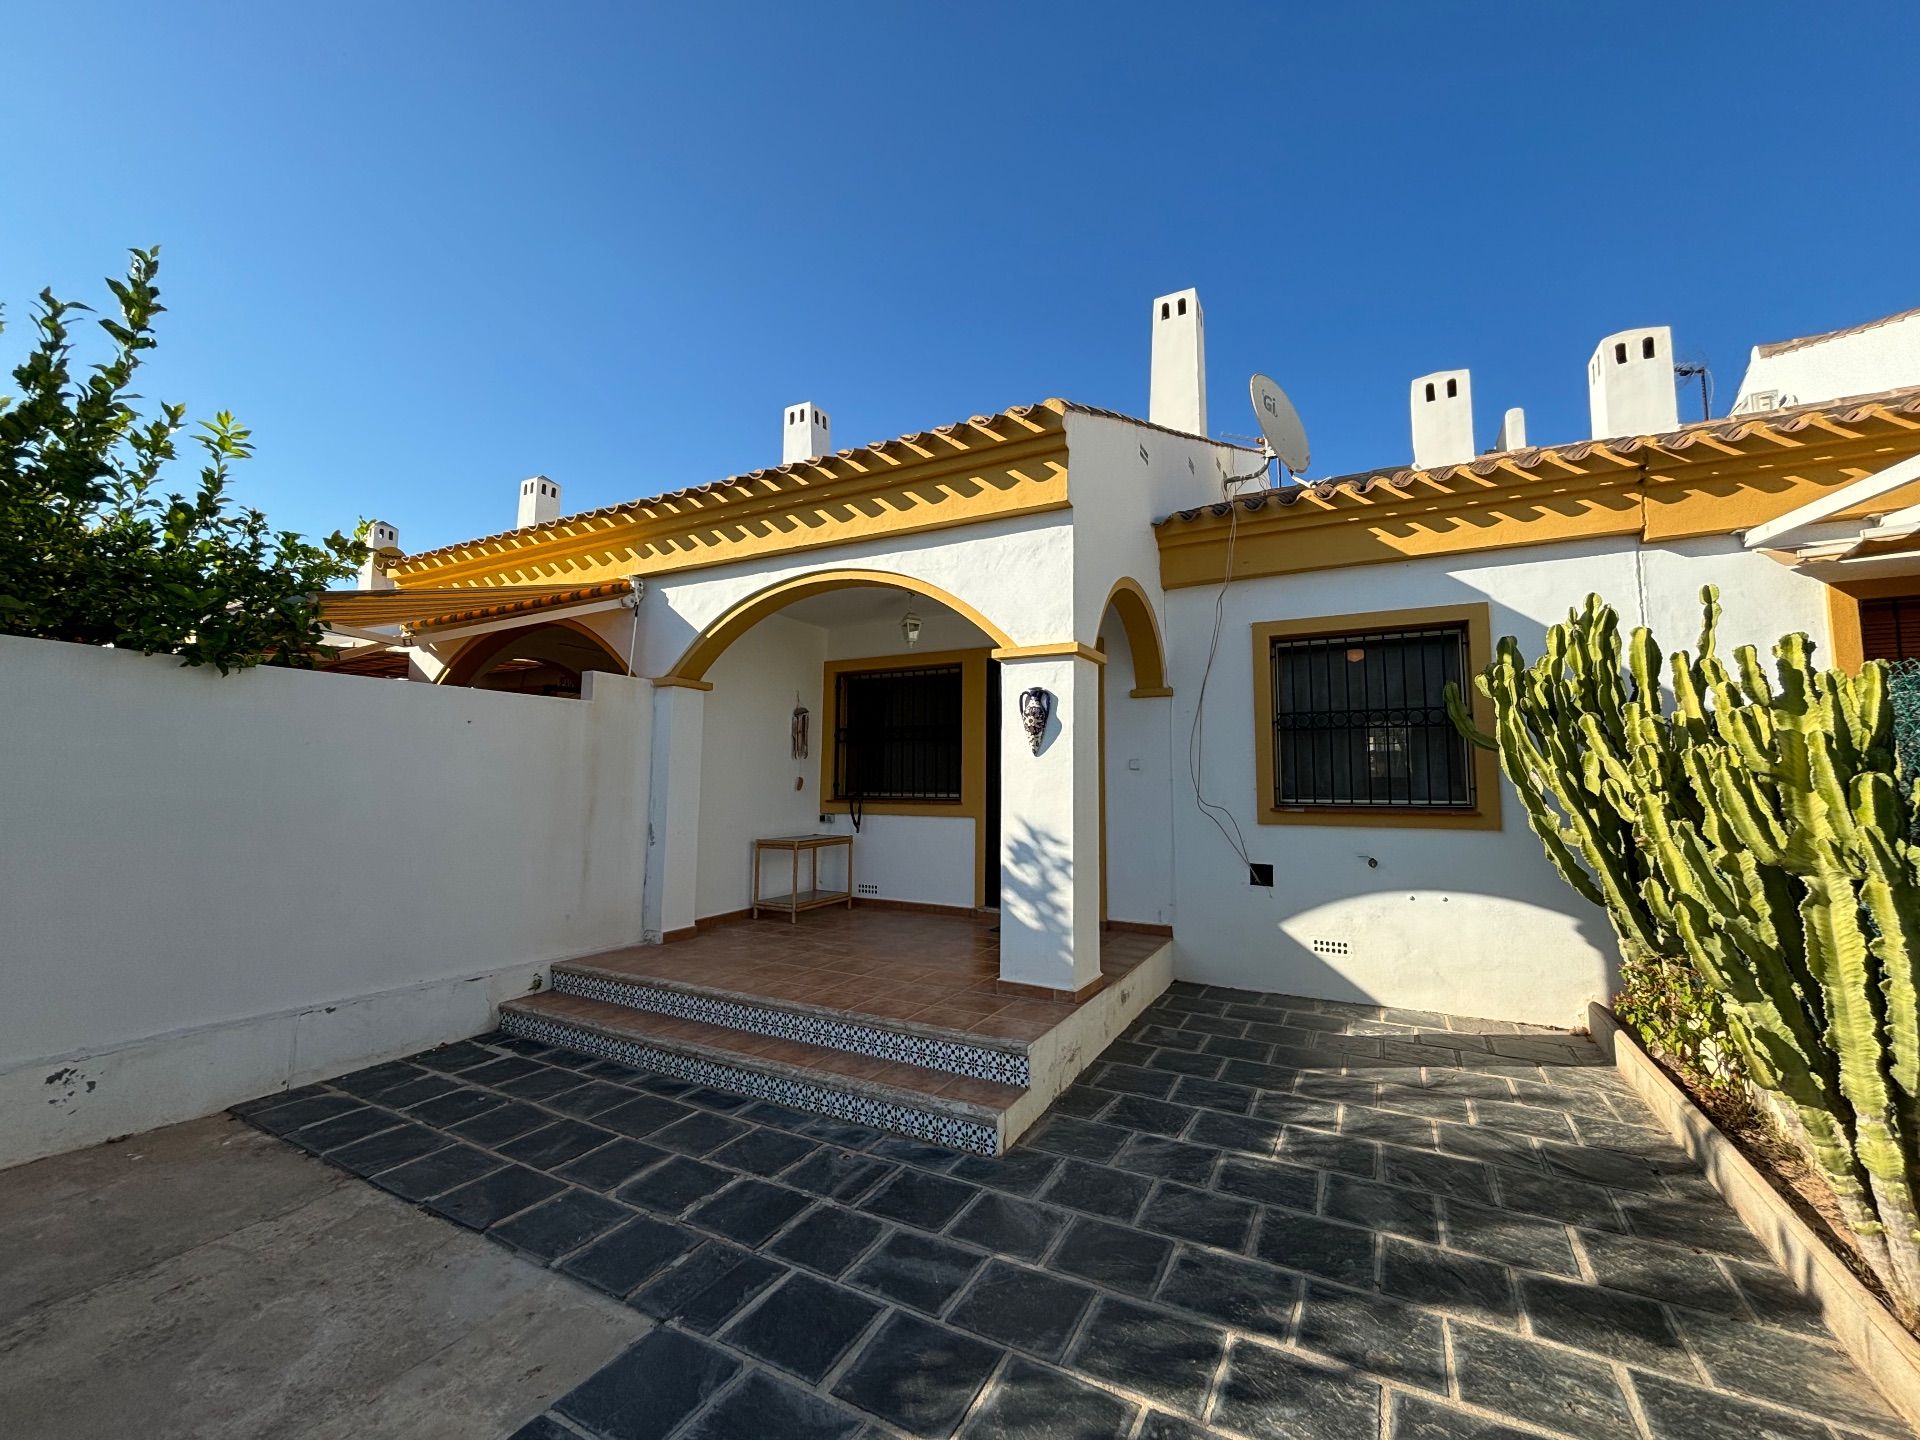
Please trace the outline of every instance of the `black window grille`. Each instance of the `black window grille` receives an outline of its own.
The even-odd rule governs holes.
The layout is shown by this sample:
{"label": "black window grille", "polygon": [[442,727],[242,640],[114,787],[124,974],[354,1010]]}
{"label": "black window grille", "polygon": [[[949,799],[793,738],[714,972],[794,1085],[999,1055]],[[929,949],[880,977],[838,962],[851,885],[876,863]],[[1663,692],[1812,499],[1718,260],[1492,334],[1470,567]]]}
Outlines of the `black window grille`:
{"label": "black window grille", "polygon": [[841,673],[837,679],[834,787],[835,800],[958,802],[961,798],[962,740],[962,673],[959,664],[916,668]]}
{"label": "black window grille", "polygon": [[1469,745],[1446,716],[1443,688],[1448,682],[1462,685],[1467,665],[1467,636],[1463,625],[1271,641],[1275,806],[1465,809],[1474,805],[1474,769]]}

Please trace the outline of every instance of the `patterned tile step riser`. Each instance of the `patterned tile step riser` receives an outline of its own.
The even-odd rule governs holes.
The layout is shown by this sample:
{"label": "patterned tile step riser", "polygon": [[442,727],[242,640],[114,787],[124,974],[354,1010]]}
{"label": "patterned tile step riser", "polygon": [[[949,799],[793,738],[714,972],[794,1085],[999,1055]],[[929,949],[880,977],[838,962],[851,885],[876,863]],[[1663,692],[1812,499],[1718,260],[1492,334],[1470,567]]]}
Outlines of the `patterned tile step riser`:
{"label": "patterned tile step riser", "polygon": [[774,1102],[788,1108],[892,1131],[946,1147],[991,1156],[999,1153],[998,1135],[994,1126],[938,1112],[881,1100],[780,1075],[763,1073],[607,1036],[594,1031],[545,1018],[503,1010],[500,1019],[503,1032],[540,1043],[557,1046],[704,1085]]}
{"label": "patterned tile step riser", "polygon": [[945,1040],[803,1012],[791,1011],[555,968],[551,988],[556,992],[713,1025],[745,1033],[797,1041],[816,1046],[1024,1088],[1032,1083],[1027,1053]]}

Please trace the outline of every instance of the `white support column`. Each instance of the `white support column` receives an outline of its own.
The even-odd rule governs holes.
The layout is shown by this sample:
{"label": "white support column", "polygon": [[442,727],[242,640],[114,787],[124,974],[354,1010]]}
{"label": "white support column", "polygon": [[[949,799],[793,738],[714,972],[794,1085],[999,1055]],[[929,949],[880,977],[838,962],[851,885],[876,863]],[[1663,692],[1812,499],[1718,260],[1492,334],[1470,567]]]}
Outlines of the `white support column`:
{"label": "white support column", "polygon": [[695,924],[695,881],[697,858],[705,691],[685,686],[655,686],[648,817],[649,828],[644,890],[644,926],[649,938],[661,938]]}
{"label": "white support column", "polygon": [[[1004,659],[1001,677],[1001,980],[1063,991],[1079,991],[1099,977],[1099,666],[1082,655]],[[1052,695],[1052,712],[1037,755],[1032,751],[1020,708],[1020,695],[1036,686]]]}

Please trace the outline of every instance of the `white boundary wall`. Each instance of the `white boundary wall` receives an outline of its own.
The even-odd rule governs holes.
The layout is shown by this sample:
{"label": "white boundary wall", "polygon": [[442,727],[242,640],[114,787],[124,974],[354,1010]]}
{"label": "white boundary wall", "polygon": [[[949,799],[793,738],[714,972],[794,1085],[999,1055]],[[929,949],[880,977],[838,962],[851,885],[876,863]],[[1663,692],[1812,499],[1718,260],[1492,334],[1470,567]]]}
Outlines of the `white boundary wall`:
{"label": "white boundary wall", "polygon": [[584,702],[264,669],[224,677],[168,659],[0,636],[0,1135],[0,1166],[210,1112],[240,1100],[486,1030],[500,1001],[533,988],[548,961],[639,940],[652,701],[644,682],[596,674]]}

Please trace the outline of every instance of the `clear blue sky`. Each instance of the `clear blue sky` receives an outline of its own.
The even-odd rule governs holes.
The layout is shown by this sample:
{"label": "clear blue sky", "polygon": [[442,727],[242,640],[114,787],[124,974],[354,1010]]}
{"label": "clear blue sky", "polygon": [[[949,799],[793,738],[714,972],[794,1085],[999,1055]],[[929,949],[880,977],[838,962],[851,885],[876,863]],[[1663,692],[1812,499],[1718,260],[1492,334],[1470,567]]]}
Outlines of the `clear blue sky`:
{"label": "clear blue sky", "polygon": [[130,244],[163,244],[164,332],[145,394],[238,413],[259,441],[241,491],[279,524],[312,532],[378,513],[413,550],[508,527],[518,479],[544,470],[577,510],[777,462],[781,406],[815,399],[846,446],[1054,395],[1144,413],[1150,297],[1198,285],[1207,312],[1213,429],[1250,431],[1243,380],[1263,368],[1288,386],[1311,428],[1318,475],[1405,460],[1407,380],[1433,368],[1472,367],[1482,445],[1507,404],[1525,405],[1536,442],[1584,434],[1584,360],[1604,332],[1670,322],[1679,355],[1712,364],[1724,410],[1752,343],[1850,324],[1919,303],[1920,6],[1900,5],[1251,4],[642,6],[626,3],[74,4],[14,4],[0,26],[0,355],[15,363],[38,288],[95,301]]}

